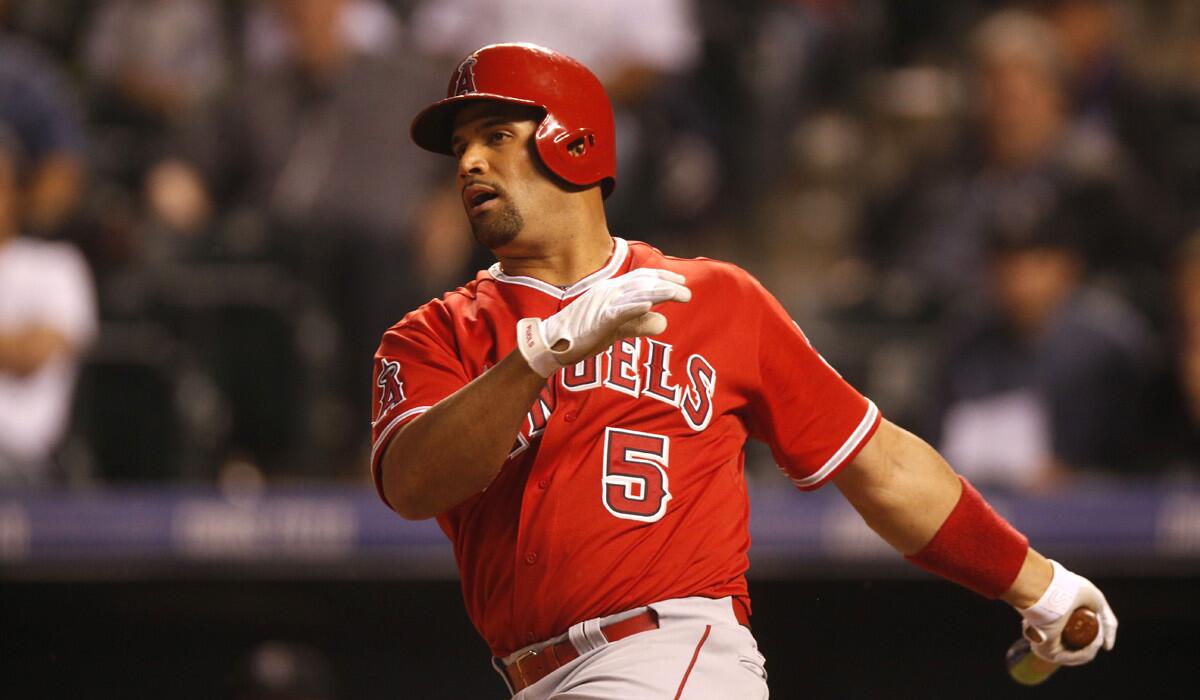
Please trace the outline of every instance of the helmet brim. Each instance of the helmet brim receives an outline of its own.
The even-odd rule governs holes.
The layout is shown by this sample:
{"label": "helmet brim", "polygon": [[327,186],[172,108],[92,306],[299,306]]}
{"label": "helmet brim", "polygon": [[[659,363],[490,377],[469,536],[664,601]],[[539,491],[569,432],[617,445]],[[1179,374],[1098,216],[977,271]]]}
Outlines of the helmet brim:
{"label": "helmet brim", "polygon": [[429,151],[446,155],[453,155],[451,144],[456,114],[462,109],[472,103],[483,101],[491,101],[536,107],[545,111],[544,106],[533,101],[487,93],[471,93],[446,98],[422,110],[413,120],[410,130],[411,139],[421,148]]}

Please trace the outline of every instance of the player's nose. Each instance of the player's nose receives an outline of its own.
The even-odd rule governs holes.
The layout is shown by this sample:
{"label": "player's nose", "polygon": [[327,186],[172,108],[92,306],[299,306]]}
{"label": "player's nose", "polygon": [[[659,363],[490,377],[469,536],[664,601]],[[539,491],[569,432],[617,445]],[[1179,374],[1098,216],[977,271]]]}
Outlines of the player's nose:
{"label": "player's nose", "polygon": [[482,145],[473,143],[467,145],[458,158],[458,173],[460,177],[472,175],[478,175],[487,172],[488,166]]}

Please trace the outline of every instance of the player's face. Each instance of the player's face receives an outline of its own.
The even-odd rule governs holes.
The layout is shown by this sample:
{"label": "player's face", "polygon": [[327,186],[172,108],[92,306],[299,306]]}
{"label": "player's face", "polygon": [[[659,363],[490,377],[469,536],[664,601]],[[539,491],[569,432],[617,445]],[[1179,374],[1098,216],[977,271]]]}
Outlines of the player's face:
{"label": "player's face", "polygon": [[466,212],[477,240],[494,251],[512,241],[526,227],[523,212],[540,211],[559,190],[546,174],[533,149],[533,137],[541,113],[534,109],[501,103],[483,102],[464,108],[456,117],[451,147],[458,161],[458,184]]}

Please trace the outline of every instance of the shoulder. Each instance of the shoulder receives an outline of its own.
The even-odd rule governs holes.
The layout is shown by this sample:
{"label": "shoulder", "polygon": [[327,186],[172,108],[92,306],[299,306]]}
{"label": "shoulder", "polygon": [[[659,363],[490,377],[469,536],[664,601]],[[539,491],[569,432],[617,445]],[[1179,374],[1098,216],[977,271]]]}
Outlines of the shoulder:
{"label": "shoulder", "polygon": [[448,338],[453,334],[455,325],[465,319],[473,318],[477,315],[479,308],[488,304],[491,297],[489,290],[494,282],[487,271],[480,271],[475,279],[428,302],[407,313],[386,332],[390,336],[403,336],[413,334],[424,334]]}
{"label": "shoulder", "polygon": [[656,267],[670,270],[683,275],[687,278],[689,286],[718,286],[730,291],[739,291],[745,293],[761,293],[765,291],[757,279],[749,272],[733,263],[706,257],[687,258],[668,255],[648,244],[637,241],[630,241],[630,250],[633,257],[634,267]]}

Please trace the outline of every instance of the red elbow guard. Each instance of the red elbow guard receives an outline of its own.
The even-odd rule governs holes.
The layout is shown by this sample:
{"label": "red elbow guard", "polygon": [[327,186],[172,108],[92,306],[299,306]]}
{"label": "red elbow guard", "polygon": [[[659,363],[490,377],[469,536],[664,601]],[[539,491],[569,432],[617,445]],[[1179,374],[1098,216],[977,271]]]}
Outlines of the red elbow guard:
{"label": "red elbow guard", "polygon": [[988,598],[998,598],[1012,586],[1023,564],[1028,548],[1028,540],[992,509],[975,489],[960,475],[963,488],[958,502],[932,539],[921,551],[905,558],[924,569],[968,588]]}

